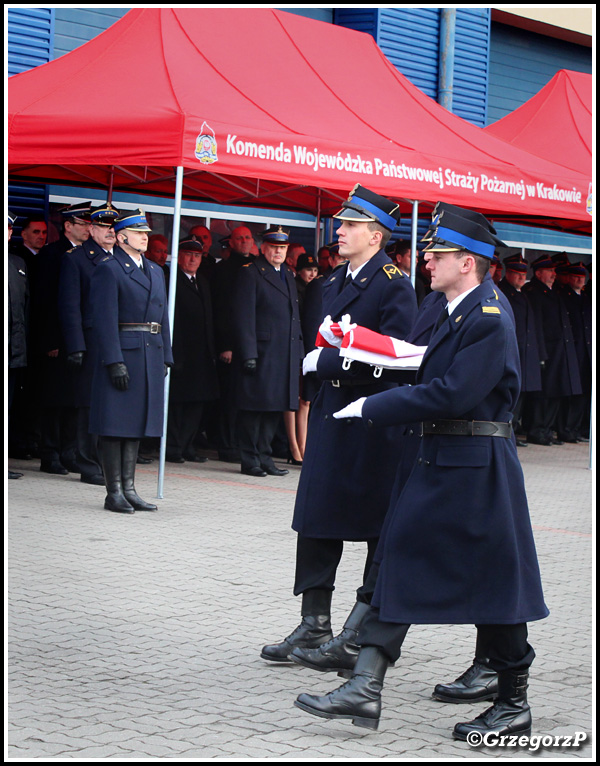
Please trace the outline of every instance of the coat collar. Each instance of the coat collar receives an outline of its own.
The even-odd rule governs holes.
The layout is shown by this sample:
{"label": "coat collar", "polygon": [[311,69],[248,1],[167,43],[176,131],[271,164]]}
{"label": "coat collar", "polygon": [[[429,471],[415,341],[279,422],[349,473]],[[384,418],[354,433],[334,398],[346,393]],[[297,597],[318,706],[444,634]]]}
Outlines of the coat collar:
{"label": "coat collar", "polygon": [[285,295],[291,295],[290,288],[290,283],[292,278],[290,269],[283,263],[281,266],[286,278],[285,284],[281,278],[279,273],[273,268],[262,254],[255,259],[254,264],[257,269],[259,274],[269,283]]}
{"label": "coat collar", "polygon": [[115,245],[113,256],[121,266],[127,275],[146,289],[150,291],[152,285],[153,279],[151,263],[142,255],[142,260],[145,272],[143,274],[140,269],[132,257],[127,254],[121,247]]}
{"label": "coat collar", "polygon": [[329,312],[332,317],[341,315],[349,305],[358,298],[370,283],[376,273],[386,264],[392,264],[389,258],[382,249],[377,253],[364,265],[359,274],[344,290],[341,286],[345,280],[347,273],[347,264],[343,264],[335,269],[323,287],[325,295],[334,295]]}

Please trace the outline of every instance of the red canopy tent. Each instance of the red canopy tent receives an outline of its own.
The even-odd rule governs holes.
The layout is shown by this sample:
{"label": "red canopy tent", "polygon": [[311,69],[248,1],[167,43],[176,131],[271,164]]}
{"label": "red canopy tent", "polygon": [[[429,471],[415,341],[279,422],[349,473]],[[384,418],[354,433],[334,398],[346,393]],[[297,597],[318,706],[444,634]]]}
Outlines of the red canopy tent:
{"label": "red canopy tent", "polygon": [[332,214],[356,181],[397,200],[423,200],[433,204],[438,199],[479,210],[496,219],[526,216],[531,223],[554,219],[561,227],[591,231],[591,217],[586,211],[589,177],[511,146],[446,111],[397,72],[368,35],[272,9],[135,8],[95,39],[57,60],[8,79],[8,146],[9,178],[112,188],[130,192],[173,196],[174,167],[184,168],[182,195],[229,205],[254,205]]}
{"label": "red canopy tent", "polygon": [[[518,148],[590,177],[592,173],[592,102],[593,90],[592,75],[568,70],[560,70],[539,92],[510,114],[485,128],[485,133],[499,138]],[[591,179],[589,193],[591,201]]]}

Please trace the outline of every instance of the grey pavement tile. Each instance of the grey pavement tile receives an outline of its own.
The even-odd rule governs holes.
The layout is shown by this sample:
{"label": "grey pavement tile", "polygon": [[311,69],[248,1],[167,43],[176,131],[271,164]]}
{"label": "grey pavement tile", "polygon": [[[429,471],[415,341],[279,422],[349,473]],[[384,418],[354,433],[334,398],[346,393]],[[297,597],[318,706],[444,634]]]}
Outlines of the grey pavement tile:
{"label": "grey pavement tile", "polygon": [[[290,524],[298,470],[276,481],[246,480],[237,467],[212,460],[200,467],[186,464],[174,471],[168,469],[158,514],[136,514],[127,518],[102,510],[103,489],[83,485],[73,477],[51,477],[13,460],[26,476],[10,485],[8,512],[8,755],[12,758],[49,759],[71,758],[294,759],[382,760],[407,759],[588,759],[594,747],[501,753],[499,748],[479,750],[451,740],[452,725],[482,712],[486,707],[443,705],[430,699],[434,684],[455,679],[472,662],[475,632],[472,626],[412,626],[399,661],[387,674],[379,732],[368,732],[344,722],[318,720],[292,706],[300,692],[324,693],[342,684],[335,674],[316,674],[294,665],[277,666],[259,659],[260,646],[286,637],[299,622],[300,600],[291,595],[296,540]],[[592,733],[592,579],[593,543],[591,485],[588,450],[583,444],[556,448],[530,447],[520,450],[550,618],[528,626],[537,657],[532,668],[530,690],[535,734]],[[338,573],[331,617],[335,630],[340,629],[354,601],[354,593],[364,562],[365,544],[347,544]],[[139,471],[138,491],[149,499],[155,496],[157,463]]]}

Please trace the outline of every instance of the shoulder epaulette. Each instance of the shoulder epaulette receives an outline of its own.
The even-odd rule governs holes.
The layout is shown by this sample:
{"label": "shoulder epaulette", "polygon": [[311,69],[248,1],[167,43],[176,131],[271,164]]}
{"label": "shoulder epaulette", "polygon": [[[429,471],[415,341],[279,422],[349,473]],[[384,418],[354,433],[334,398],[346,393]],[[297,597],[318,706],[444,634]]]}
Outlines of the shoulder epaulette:
{"label": "shoulder epaulette", "polygon": [[389,279],[393,279],[404,278],[404,275],[400,269],[394,264],[389,263],[383,265],[382,269]]}
{"label": "shoulder epaulette", "polygon": [[499,315],[502,313],[500,308],[497,306],[482,306],[482,313],[486,314],[490,314]]}

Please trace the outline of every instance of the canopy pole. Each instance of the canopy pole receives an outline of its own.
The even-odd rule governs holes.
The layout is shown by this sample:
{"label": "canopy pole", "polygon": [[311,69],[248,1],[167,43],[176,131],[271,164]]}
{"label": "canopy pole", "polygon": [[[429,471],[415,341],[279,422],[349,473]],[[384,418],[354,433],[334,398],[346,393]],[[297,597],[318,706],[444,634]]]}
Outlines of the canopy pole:
{"label": "canopy pole", "polygon": [[314,247],[315,256],[317,256],[320,245],[320,237],[321,215],[321,190],[320,187],[317,191],[317,213],[316,217],[315,238],[315,249]]}
{"label": "canopy pole", "polygon": [[414,289],[416,282],[417,240],[418,214],[419,200],[414,200],[412,204],[411,242],[411,282]]}
{"label": "canopy pole", "polygon": [[112,203],[113,190],[114,182],[114,166],[111,166],[110,173],[110,178],[109,182],[107,198],[107,202]]}
{"label": "canopy pole", "polygon": [[[173,339],[175,304],[177,277],[178,245],[180,237],[180,222],[184,167],[178,166],[176,170],[176,184],[173,225],[168,300],[168,312],[171,344]],[[166,439],[170,384],[170,368],[164,380],[164,407],[163,430],[160,449],[157,495],[158,499],[163,499],[164,476],[166,453]]]}

